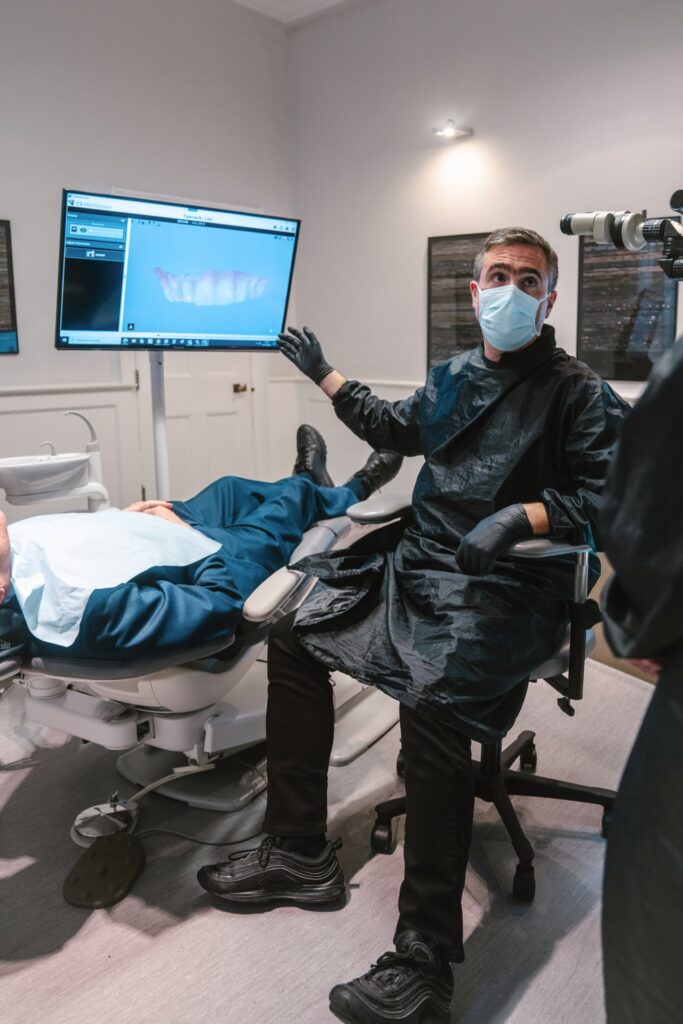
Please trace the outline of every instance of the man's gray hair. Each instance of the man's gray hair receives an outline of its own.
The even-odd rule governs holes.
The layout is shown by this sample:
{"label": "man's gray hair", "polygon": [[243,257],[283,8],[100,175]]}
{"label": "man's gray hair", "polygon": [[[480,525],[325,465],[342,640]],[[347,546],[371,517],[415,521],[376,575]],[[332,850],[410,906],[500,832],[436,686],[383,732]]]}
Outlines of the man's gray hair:
{"label": "man's gray hair", "polygon": [[485,256],[491,248],[502,245],[522,244],[535,246],[543,251],[547,263],[549,278],[548,288],[551,292],[555,290],[558,278],[558,258],[556,252],[542,236],[533,230],[520,227],[511,227],[494,231],[485,240],[474,261],[473,273],[475,280],[479,281]]}

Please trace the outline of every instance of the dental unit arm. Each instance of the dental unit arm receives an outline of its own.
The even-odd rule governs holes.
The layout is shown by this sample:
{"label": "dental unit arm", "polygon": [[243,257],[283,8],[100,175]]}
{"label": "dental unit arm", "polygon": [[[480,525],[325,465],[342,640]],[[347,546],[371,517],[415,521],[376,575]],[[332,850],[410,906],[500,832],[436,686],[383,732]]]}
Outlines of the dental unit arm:
{"label": "dental unit arm", "polygon": [[87,498],[89,513],[110,508],[109,494],[103,482],[100,446],[93,426],[83,414],[69,410],[66,414],[76,416],[84,421],[90,432],[90,440],[85,447],[85,452],[55,453],[53,445],[49,442],[43,442],[52,449],[50,454],[30,455],[0,459],[0,488],[4,489],[7,502],[12,505],[27,505],[69,498]]}

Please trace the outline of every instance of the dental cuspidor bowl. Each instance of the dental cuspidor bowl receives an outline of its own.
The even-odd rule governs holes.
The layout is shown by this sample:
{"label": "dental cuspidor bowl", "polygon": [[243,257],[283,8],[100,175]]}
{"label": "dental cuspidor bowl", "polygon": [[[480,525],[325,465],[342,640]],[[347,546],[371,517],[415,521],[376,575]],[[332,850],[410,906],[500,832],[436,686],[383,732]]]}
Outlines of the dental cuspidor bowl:
{"label": "dental cuspidor bowl", "polygon": [[87,484],[89,454],[80,452],[51,455],[22,456],[0,459],[0,488],[4,489],[8,497],[12,495],[26,495],[67,490]]}

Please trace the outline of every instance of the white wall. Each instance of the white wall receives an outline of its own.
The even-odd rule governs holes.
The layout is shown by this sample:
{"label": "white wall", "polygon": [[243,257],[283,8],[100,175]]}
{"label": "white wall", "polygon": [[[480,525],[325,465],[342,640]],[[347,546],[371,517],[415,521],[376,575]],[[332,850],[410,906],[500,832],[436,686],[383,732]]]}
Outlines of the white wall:
{"label": "white wall", "polygon": [[[297,295],[298,314],[318,332],[329,360],[347,375],[362,379],[420,381],[426,370],[427,237],[480,230],[521,223],[539,230],[556,247],[560,260],[559,298],[552,317],[562,346],[575,353],[578,241],[560,234],[560,215],[576,209],[647,209],[651,214],[667,212],[670,193],[683,185],[683,135],[680,130],[681,0],[445,0],[368,0],[293,29],[290,36],[291,154],[295,204],[303,220]],[[476,130],[474,139],[454,146],[431,138],[431,127],[449,117]]]}
{"label": "white wall", "polygon": [[[426,365],[426,239],[431,235],[483,230],[511,222],[529,223],[548,236],[561,254],[560,296],[553,319],[565,348],[574,352],[578,244],[559,234],[558,217],[569,209],[639,207],[664,213],[669,194],[683,183],[679,100],[680,0],[478,0],[360,0],[287,31],[277,21],[222,0],[2,0],[0,7],[0,216],[12,221],[21,355],[0,359],[0,455],[13,454],[50,436],[62,448],[83,446],[81,428],[60,415],[67,406],[93,412],[106,429],[104,468],[117,502],[132,500],[149,465],[148,395],[142,395],[143,455],[131,449],[139,404],[134,392],[107,390],[131,385],[136,356],[56,352],[53,348],[61,187],[107,191],[113,187],[257,207],[303,216],[303,231],[291,319],[315,326],[333,363],[394,399],[423,381]],[[332,470],[342,480],[368,452],[335,421],[328,404],[278,356],[270,356],[268,400],[269,475],[282,475],[291,468],[293,430],[302,419],[310,418],[329,433]],[[475,127],[476,138],[457,147],[433,142],[430,126],[450,116]],[[62,387],[65,395],[7,395],[10,387]],[[68,391],[76,384],[104,388],[79,394]],[[414,467],[401,480],[408,487]]]}
{"label": "white wall", "polygon": [[[223,0],[14,0],[1,0],[0,13],[0,217],[11,220],[20,350],[18,358],[0,358],[0,455],[18,454],[48,436],[62,448],[82,447],[85,436],[76,423],[63,420],[62,409],[90,407],[105,433],[105,474],[117,502],[139,498],[140,459],[127,429],[137,410],[132,392],[108,390],[133,379],[135,354],[63,353],[54,349],[61,188],[108,192],[114,188],[253,207],[287,215],[291,208],[287,171],[287,40],[284,27],[272,19]],[[66,391],[56,403],[39,394],[13,396],[10,387],[60,387]],[[103,385],[86,399],[69,391],[74,385]],[[37,416],[49,404],[54,416]],[[142,403],[143,419],[148,413],[146,394]]]}

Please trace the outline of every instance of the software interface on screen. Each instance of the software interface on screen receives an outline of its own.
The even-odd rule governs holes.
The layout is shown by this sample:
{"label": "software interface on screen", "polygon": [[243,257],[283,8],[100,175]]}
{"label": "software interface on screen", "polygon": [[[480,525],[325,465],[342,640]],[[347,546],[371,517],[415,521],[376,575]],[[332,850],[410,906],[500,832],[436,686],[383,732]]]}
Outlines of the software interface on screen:
{"label": "software interface on screen", "polygon": [[255,214],[195,207],[144,199],[65,192],[62,222],[62,246],[56,345],[61,348],[161,347],[165,348],[236,349],[275,348],[277,335],[284,327],[300,221]]}

